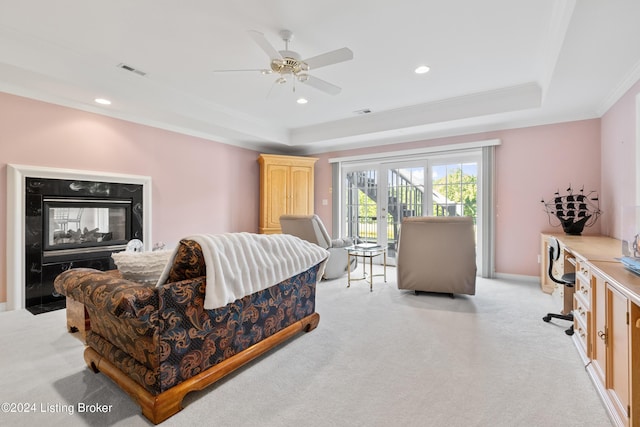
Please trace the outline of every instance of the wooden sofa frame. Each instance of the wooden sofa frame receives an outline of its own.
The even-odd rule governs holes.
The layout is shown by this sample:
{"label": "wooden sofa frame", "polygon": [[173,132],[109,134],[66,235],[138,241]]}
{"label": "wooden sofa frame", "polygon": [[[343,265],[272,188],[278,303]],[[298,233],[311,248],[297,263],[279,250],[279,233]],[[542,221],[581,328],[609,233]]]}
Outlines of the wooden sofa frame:
{"label": "wooden sofa frame", "polygon": [[[157,325],[173,325],[173,322],[162,322],[154,317],[162,318],[162,313],[170,313],[177,329],[184,327],[179,322],[194,326],[202,334],[192,337],[193,351],[200,352],[198,345],[215,329],[215,323],[209,324],[202,314],[210,311],[202,307],[206,279],[200,247],[193,242],[183,240],[167,282],[159,287],[152,284],[140,284],[124,279],[118,271],[103,272],[91,269],[71,269],[58,276],[54,285],[59,292],[67,297],[67,327],[70,332],[78,332],[79,337],[86,345],[84,359],[88,367],[95,373],[102,372],[119,386],[141,407],[143,415],[157,425],[181,410],[183,400],[188,392],[202,390],[299,333],[311,331],[318,326],[320,316],[315,310],[315,288],[321,263],[278,284],[246,296],[230,304],[238,308],[220,309],[224,313],[246,309],[247,317],[237,326],[242,328],[265,321],[286,304],[284,317],[278,316],[279,329],[252,336],[240,334],[241,340],[218,349],[210,362],[199,371],[188,369],[164,380],[160,372],[163,361],[154,367],[149,360],[159,356],[160,346],[153,337],[158,337],[167,346],[172,346],[176,336],[167,329],[159,330]],[[277,305],[269,305],[269,311],[254,317],[258,311],[256,304],[262,307],[263,298],[282,298]],[[146,382],[144,369],[159,370],[153,373],[156,383]],[[200,312],[197,317],[178,315],[187,308]],[[131,346],[136,340],[136,334],[146,338],[140,345]],[[123,325],[133,325],[133,329],[120,330]],[[177,354],[183,358],[188,354],[181,351]],[[175,361],[169,363],[169,368],[176,366]],[[207,316],[216,316],[212,310]],[[152,342],[151,348],[144,343]]]}
{"label": "wooden sofa frame", "polygon": [[318,313],[314,313],[294,323],[237,354],[166,391],[157,395],[153,395],[121,371],[92,348],[87,346],[84,353],[85,361],[90,369],[96,373],[101,372],[112,380],[135,400],[141,408],[143,415],[155,424],[159,424],[178,412],[182,409],[182,401],[189,392],[201,390],[221,379],[256,358],[301,332],[309,332],[317,327],[320,317]]}

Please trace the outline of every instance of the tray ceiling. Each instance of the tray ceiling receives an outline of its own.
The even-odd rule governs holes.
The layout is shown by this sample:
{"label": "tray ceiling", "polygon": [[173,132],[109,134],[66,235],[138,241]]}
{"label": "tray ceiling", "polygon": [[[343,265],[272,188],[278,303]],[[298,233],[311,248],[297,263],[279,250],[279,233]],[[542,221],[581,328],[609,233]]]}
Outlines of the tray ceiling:
{"label": "tray ceiling", "polygon": [[[640,77],[640,2],[629,0],[610,2],[598,0],[485,0],[366,2],[261,0],[172,2],[153,0],[90,2],[77,0],[2,2],[0,20],[0,91],[55,103],[231,144],[290,152],[316,152],[598,117]],[[278,33],[285,28],[295,35],[288,48],[300,53],[303,59],[348,46],[355,59],[312,71],[313,75],[343,88],[338,95],[329,95],[302,84],[273,85],[277,76],[257,72],[215,73],[221,69],[260,69],[268,67],[269,59],[247,32],[259,30],[276,49],[285,49]],[[427,74],[414,74],[415,67],[424,64],[431,68]],[[108,107],[93,103],[97,96],[113,101]],[[294,102],[302,95],[309,100],[304,106]]]}

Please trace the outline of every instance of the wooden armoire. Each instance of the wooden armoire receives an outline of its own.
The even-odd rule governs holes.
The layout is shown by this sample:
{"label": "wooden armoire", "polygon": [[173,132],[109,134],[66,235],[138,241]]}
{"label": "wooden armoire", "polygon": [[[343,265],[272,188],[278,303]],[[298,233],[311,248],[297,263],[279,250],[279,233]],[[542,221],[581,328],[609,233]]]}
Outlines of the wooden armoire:
{"label": "wooden armoire", "polygon": [[259,233],[269,234],[281,233],[279,219],[282,214],[300,214],[309,215],[314,213],[314,165],[318,158],[278,155],[261,154],[258,159],[260,167],[260,206]]}

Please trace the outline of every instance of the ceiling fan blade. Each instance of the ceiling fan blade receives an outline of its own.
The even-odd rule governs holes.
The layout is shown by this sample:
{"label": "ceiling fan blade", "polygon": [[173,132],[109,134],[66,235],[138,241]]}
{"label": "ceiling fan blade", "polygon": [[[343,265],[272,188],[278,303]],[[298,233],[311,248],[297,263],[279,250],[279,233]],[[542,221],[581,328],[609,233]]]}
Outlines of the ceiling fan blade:
{"label": "ceiling fan blade", "polygon": [[253,39],[262,49],[269,57],[271,60],[276,59],[282,59],[281,54],[268,42],[263,33],[253,30],[249,30],[248,33]]}
{"label": "ceiling fan blade", "polygon": [[312,87],[321,91],[332,95],[336,95],[341,92],[341,88],[326,81],[316,77],[310,75],[306,75],[298,80],[302,83],[307,84]]}
{"label": "ceiling fan blade", "polygon": [[283,93],[286,86],[286,80],[282,81],[279,77],[279,79],[274,80],[267,94],[266,98],[272,100],[281,98]]}
{"label": "ceiling fan blade", "polygon": [[325,66],[334,64],[354,59],[353,58],[353,52],[347,47],[343,48],[332,51],[304,60],[311,70]]}

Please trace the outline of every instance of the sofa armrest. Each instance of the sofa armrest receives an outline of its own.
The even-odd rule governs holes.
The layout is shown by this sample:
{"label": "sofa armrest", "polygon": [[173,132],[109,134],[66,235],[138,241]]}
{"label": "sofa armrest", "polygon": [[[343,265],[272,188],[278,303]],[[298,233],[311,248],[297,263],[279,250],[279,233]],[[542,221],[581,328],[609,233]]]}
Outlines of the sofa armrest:
{"label": "sofa armrest", "polygon": [[331,248],[342,248],[346,247],[351,246],[354,244],[353,239],[349,238],[350,237],[347,237],[343,238],[333,239],[331,242]]}
{"label": "sofa armrest", "polygon": [[157,310],[158,305],[157,290],[154,283],[144,284],[123,279],[117,270],[103,271],[85,268],[66,270],[55,278],[54,285],[56,291],[81,303],[90,311],[110,313],[114,316],[122,318],[137,318],[146,314],[151,310]]}

